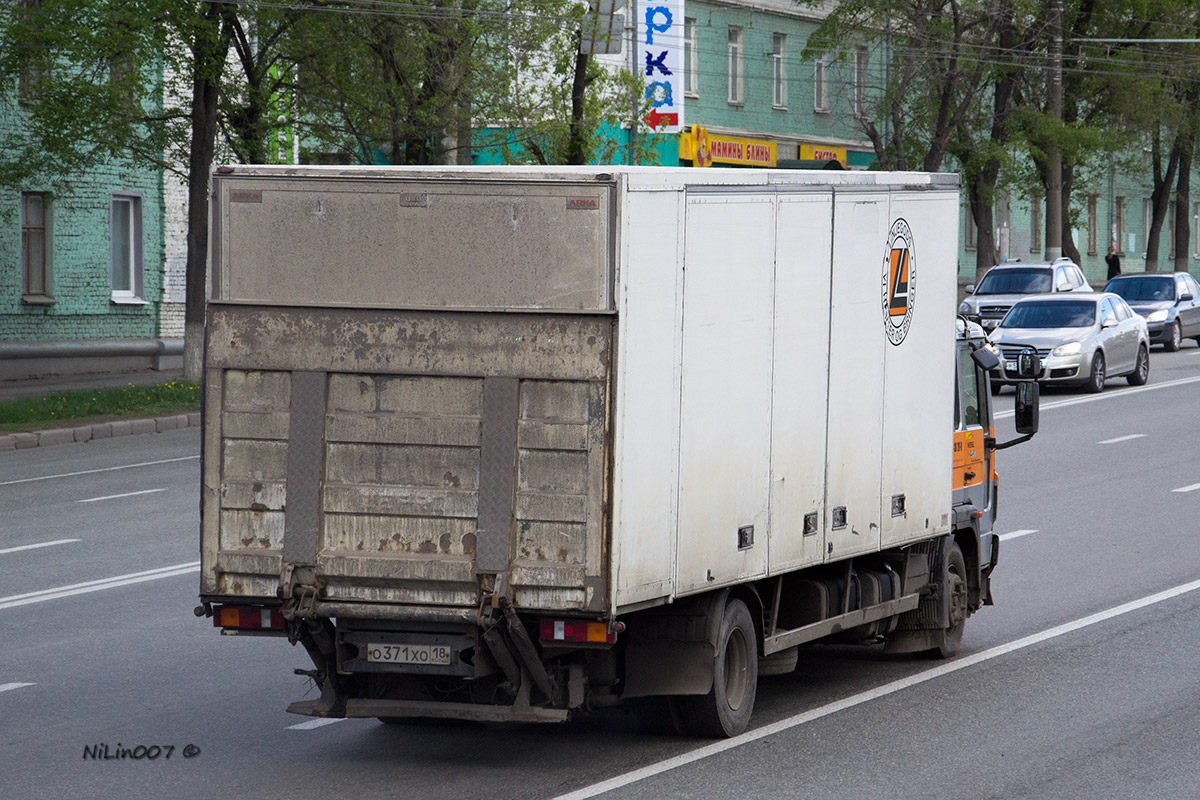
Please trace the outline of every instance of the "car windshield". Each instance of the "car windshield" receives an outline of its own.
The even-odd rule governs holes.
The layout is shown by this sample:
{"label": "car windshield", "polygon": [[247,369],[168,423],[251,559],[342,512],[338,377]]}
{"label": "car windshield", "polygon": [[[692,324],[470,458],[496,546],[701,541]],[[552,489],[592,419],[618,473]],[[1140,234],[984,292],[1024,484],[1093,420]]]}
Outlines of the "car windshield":
{"label": "car windshield", "polygon": [[1022,302],[1014,306],[1002,321],[1001,327],[1012,328],[1053,328],[1086,327],[1093,325],[1096,317],[1096,304],[1091,302]]}
{"label": "car windshield", "polygon": [[1025,294],[1050,292],[1052,288],[1050,270],[1027,268],[1006,268],[987,272],[977,288],[976,294]]}
{"label": "car windshield", "polygon": [[1169,276],[1124,278],[1111,281],[1103,290],[1117,294],[1128,302],[1147,301],[1168,301],[1174,299],[1174,279]]}

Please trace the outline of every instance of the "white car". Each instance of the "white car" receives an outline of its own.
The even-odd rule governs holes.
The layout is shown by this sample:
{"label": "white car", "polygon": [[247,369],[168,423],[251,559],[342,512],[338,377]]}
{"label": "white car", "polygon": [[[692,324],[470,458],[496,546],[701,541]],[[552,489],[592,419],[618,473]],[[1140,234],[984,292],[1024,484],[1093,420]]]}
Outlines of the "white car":
{"label": "white car", "polygon": [[1124,375],[1131,385],[1143,385],[1149,378],[1149,336],[1146,320],[1134,312],[1120,296],[1112,293],[1044,295],[1027,298],[1016,303],[989,337],[990,343],[1002,360],[992,375],[994,392],[1006,381],[1015,382],[1016,358],[1022,349],[1034,349],[1041,360],[1043,370],[1037,381],[1044,384],[1076,384],[1091,392],[1102,392],[1107,378]]}

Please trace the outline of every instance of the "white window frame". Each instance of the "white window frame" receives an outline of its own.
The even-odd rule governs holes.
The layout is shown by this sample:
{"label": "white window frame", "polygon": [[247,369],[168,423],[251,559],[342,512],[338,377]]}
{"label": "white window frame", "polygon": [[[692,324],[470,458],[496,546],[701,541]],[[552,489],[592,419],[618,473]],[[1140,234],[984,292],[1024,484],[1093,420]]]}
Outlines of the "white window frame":
{"label": "white window frame", "polygon": [[814,60],[814,112],[821,113],[828,113],[828,70],[830,58],[827,54],[823,54]]}
{"label": "white window frame", "polygon": [[1152,198],[1143,198],[1143,244],[1141,258],[1145,259],[1149,240],[1150,229],[1152,224],[1153,202]]}
{"label": "white window frame", "polygon": [[[144,220],[143,195],[133,192],[112,192],[110,196],[110,296],[113,303],[130,304],[144,304],[144,261],[143,242]],[[118,230],[116,210],[120,204],[129,207],[128,230]],[[118,238],[125,238],[127,261],[123,264],[117,264],[115,257]],[[120,283],[127,284],[129,288],[116,288],[118,277],[126,278]]]}
{"label": "white window frame", "polygon": [[786,42],[787,36],[781,33],[772,33],[772,40],[772,102],[773,108],[786,110],[787,106]]}
{"label": "white window frame", "polygon": [[739,26],[728,26],[728,59],[729,79],[728,104],[733,105],[742,105],[744,101],[744,64],[743,29]]}
{"label": "white window frame", "polygon": [[1192,240],[1193,252],[1192,254],[1194,258],[1200,258],[1200,202],[1193,204],[1192,227]]}
{"label": "white window frame", "polygon": [[867,91],[866,79],[869,66],[869,49],[863,45],[858,47],[855,54],[854,75],[854,96],[853,100],[854,110],[854,116],[859,119],[864,119],[867,115],[866,107]]}
{"label": "white window frame", "polygon": [[1116,252],[1118,256],[1125,256],[1126,221],[1126,198],[1118,195],[1115,199],[1116,206],[1114,214],[1114,220],[1116,247]]}
{"label": "white window frame", "polygon": [[683,83],[685,96],[698,98],[698,23],[696,19],[690,18],[685,18],[684,27],[684,48],[683,59],[684,79]]}

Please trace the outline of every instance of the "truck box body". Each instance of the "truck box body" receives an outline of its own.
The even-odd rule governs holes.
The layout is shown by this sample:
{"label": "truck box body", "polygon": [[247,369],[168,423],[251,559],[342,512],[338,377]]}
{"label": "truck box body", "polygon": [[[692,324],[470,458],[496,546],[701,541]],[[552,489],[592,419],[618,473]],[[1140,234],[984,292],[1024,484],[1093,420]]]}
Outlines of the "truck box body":
{"label": "truck box body", "polygon": [[325,615],[468,623],[480,606],[480,575],[503,575],[515,608],[603,619],[719,588],[929,539],[951,530],[954,341],[958,197],[956,177],[923,174],[651,168],[405,168],[235,167],[214,180],[212,287],[206,333],[201,594],[207,602],[274,602],[293,568],[312,565]]}

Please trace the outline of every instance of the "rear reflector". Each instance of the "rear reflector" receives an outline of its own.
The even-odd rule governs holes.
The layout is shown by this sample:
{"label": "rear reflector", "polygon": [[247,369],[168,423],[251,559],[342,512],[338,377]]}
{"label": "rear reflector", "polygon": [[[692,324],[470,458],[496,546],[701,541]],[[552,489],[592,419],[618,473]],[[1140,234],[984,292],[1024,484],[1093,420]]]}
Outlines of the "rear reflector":
{"label": "rear reflector", "polygon": [[542,618],[540,622],[540,640],[547,642],[593,643],[608,644],[616,643],[617,632],[622,626],[618,625],[610,634],[607,623],[578,620]]}
{"label": "rear reflector", "polygon": [[283,630],[285,626],[281,610],[277,608],[247,607],[232,607],[226,606],[215,609],[213,617],[214,627],[243,629],[266,630]]}

